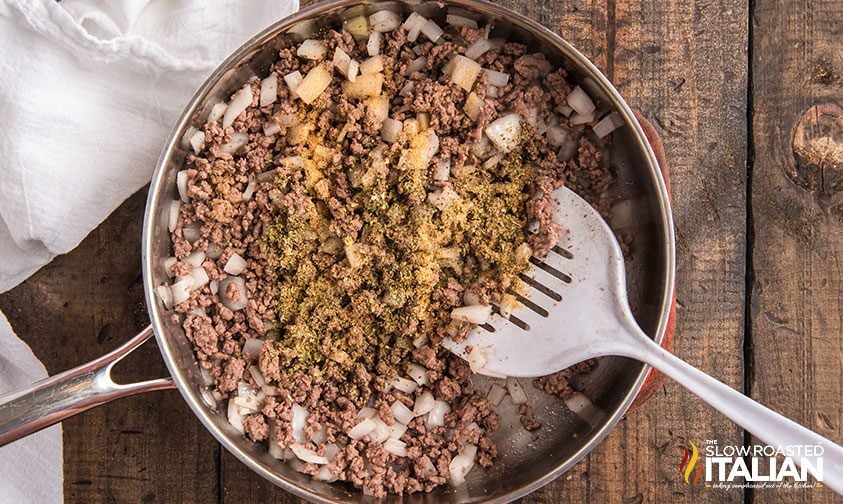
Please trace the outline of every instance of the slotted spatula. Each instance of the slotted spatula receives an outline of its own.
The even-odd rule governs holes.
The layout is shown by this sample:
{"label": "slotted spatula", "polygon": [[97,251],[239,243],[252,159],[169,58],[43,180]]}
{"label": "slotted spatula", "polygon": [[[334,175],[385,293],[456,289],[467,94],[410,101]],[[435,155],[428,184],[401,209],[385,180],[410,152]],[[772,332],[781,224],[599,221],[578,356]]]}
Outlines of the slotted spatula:
{"label": "slotted spatula", "polygon": [[815,468],[818,462],[823,464],[823,484],[843,495],[843,447],[780,415],[688,364],[660,347],[640,329],[633,317],[627,298],[623,255],[613,232],[597,211],[574,192],[564,187],[554,193],[556,221],[563,225],[565,231],[560,241],[545,258],[530,258],[531,268],[522,278],[527,289],[517,297],[521,304],[505,319],[497,309],[488,323],[473,330],[466,341],[455,343],[447,339],[442,343],[459,357],[467,358],[466,348],[476,348],[486,359],[479,370],[474,359],[475,372],[492,376],[535,377],[548,375],[590,358],[612,355],[632,358],[657,368],[767,444],[775,447],[798,446],[822,446],[822,463],[815,457],[807,457]]}

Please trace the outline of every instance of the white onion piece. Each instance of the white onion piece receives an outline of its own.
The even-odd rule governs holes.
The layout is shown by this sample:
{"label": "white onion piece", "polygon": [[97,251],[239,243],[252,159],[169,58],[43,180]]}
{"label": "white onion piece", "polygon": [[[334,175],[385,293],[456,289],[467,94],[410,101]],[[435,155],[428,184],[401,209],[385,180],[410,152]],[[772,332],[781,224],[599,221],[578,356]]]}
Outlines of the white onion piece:
{"label": "white onion piece", "polygon": [[427,20],[427,19],[415,12],[412,12],[402,25],[405,30],[407,30],[407,41],[412,42],[416,41],[421,31]]}
{"label": "white onion piece", "polygon": [[475,42],[468,47],[465,52],[465,56],[471,59],[475,60],[491,49],[491,44],[488,40],[484,38],[480,38]]}
{"label": "white onion piece", "polygon": [[337,481],[337,476],[330,471],[330,465],[323,465],[317,473],[312,476],[313,480],[322,481],[327,483],[331,483]]}
{"label": "white onion piece", "polygon": [[324,456],[330,460],[333,460],[336,456],[341,450],[341,449],[336,443],[332,443],[325,446],[324,452]]}
{"label": "white onion piece", "polygon": [[427,61],[426,57],[420,56],[410,62],[407,66],[404,73],[407,76],[409,76],[416,72],[422,71],[425,68]]}
{"label": "white onion piece", "polygon": [[210,390],[206,389],[200,390],[200,395],[202,399],[204,404],[210,408],[216,410],[217,402],[213,394]]}
{"label": "white onion piece", "polygon": [[403,127],[403,122],[388,117],[383,122],[381,130],[381,136],[384,141],[391,144],[397,141],[399,135]]}
{"label": "white onion piece", "polygon": [[481,67],[479,63],[462,55],[456,55],[452,61],[453,65],[450,75],[450,80],[461,87],[467,92],[471,92],[473,85],[481,71]]}
{"label": "white onion piece", "polygon": [[449,404],[443,401],[434,401],[434,406],[428,414],[424,425],[428,428],[437,427],[441,427],[445,425],[445,415],[451,411]]}
{"label": "white onion piece", "polygon": [[496,98],[500,96],[499,89],[498,87],[490,85],[487,85],[487,91],[486,96],[492,98]]}
{"label": "white onion piece", "polygon": [[257,187],[257,180],[251,180],[247,185],[242,195],[242,201],[250,201],[253,196]]}
{"label": "white onion piece", "polygon": [[593,113],[596,107],[594,103],[587,93],[579,86],[576,86],[568,95],[566,100],[568,105],[581,116],[586,116]]}
{"label": "white onion piece", "polygon": [[371,432],[377,425],[373,419],[369,418],[365,418],[360,422],[347,431],[348,436],[355,440],[360,440]]}
{"label": "white onion piece", "polygon": [[304,103],[309,104],[316,100],[321,94],[330,84],[332,80],[332,72],[327,68],[325,64],[321,64],[312,68],[296,87],[294,92]]}
{"label": "white onion piece", "polygon": [[413,413],[416,416],[421,416],[426,414],[430,412],[433,408],[435,404],[435,400],[431,392],[426,390],[416,398],[416,400],[414,404]]}
{"label": "white onion piece", "polygon": [[481,302],[479,294],[475,291],[471,290],[466,290],[463,296],[463,301],[466,306],[470,306],[479,305]]}
{"label": "white onion piece", "polygon": [[482,371],[487,363],[487,359],[486,355],[489,350],[489,346],[482,349],[477,345],[474,345],[466,357],[468,363],[470,368],[473,373],[478,373]]}
{"label": "white onion piece", "polygon": [[560,105],[557,109],[558,111],[566,117],[571,117],[569,116],[573,113],[573,109],[570,106],[566,105]]}
{"label": "white onion piece", "polygon": [[209,288],[210,290],[212,295],[216,295],[218,293],[219,287],[219,281],[217,280],[211,280],[209,284]]}
{"label": "white onion piece", "polygon": [[360,63],[356,60],[351,60],[348,66],[347,79],[351,82],[355,82],[359,71]]}
{"label": "white onion piece", "polygon": [[594,116],[591,114],[585,116],[575,112],[569,120],[570,126],[577,126],[577,125],[590,123],[594,121]]}
{"label": "white onion piece", "polygon": [[229,400],[228,405],[228,412],[227,416],[230,424],[238,434],[242,435],[245,434],[245,430],[243,426],[243,422],[244,416],[241,412],[239,406],[236,405],[233,400]]}
{"label": "white onion piece", "polygon": [[501,152],[505,153],[509,152],[517,146],[520,140],[521,126],[521,117],[516,113],[511,113],[498,118],[487,126],[484,131],[491,141]]}
{"label": "white onion piece", "polygon": [[445,181],[449,180],[450,174],[451,162],[450,158],[446,158],[440,160],[435,167],[433,175],[433,179],[439,181]]}
{"label": "white onion piece", "polygon": [[517,405],[524,404],[526,403],[528,399],[526,394],[523,388],[520,383],[516,378],[512,377],[508,377],[506,380],[506,387],[509,394],[513,403]]}
{"label": "white onion piece", "polygon": [[488,158],[482,165],[484,169],[488,171],[494,169],[502,160],[504,156],[502,153],[497,153]]}
{"label": "white onion piece", "polygon": [[572,138],[568,138],[563,144],[560,148],[558,152],[558,156],[561,161],[567,161],[573,158],[577,154],[578,150],[578,144],[576,140]]}
{"label": "white onion piece", "polygon": [[179,216],[181,201],[179,200],[173,200],[170,204],[168,211],[168,229],[171,233],[175,230]]}
{"label": "white onion piece", "polygon": [[288,87],[291,92],[294,92],[303,79],[301,72],[297,70],[286,74],[283,78]]}
{"label": "white onion piece", "polygon": [[201,266],[205,259],[206,255],[204,251],[195,251],[190,254],[184,259],[181,261],[192,266],[197,267]]}
{"label": "white onion piece", "polygon": [[233,399],[234,403],[241,408],[241,413],[247,411],[250,413],[254,413],[258,411],[259,407],[258,401],[256,396],[249,395],[247,396],[238,396]]}
{"label": "white onion piece", "polygon": [[473,467],[475,463],[477,449],[475,445],[470,444],[466,444],[462,452],[451,460],[449,464],[449,469],[450,477],[448,481],[452,487],[457,487],[465,483],[465,477]]}
{"label": "white onion piece", "polygon": [[301,406],[297,404],[292,404],[292,417],[291,424],[293,432],[293,436],[299,444],[304,444],[306,441],[306,436],[304,432],[304,428],[306,425],[309,412]]}
{"label": "white onion piece", "polygon": [[369,407],[362,407],[358,412],[356,416],[358,418],[373,418],[377,415],[377,411],[373,408]]}
{"label": "white onion piece", "polygon": [[200,267],[196,267],[191,271],[190,276],[192,279],[191,291],[200,289],[206,285],[210,280],[208,275],[204,268]]}
{"label": "white onion piece", "polygon": [[451,203],[460,199],[459,195],[449,185],[428,194],[428,201],[434,206],[441,211],[446,209]]}
{"label": "white onion piece", "polygon": [[243,272],[246,268],[247,264],[245,259],[238,254],[234,253],[228,260],[223,268],[226,273],[233,275],[238,275]]}
{"label": "white onion piece", "polygon": [[287,459],[287,465],[292,469],[298,472],[307,474],[305,473],[308,469],[306,464],[297,458]]}
{"label": "white onion piece", "polygon": [[321,40],[313,39],[307,39],[300,44],[297,50],[297,56],[307,59],[314,60],[321,60],[326,56],[328,49]]}
{"label": "white onion piece", "polygon": [[230,127],[237,118],[242,113],[250,106],[253,97],[251,88],[249,84],[246,84],[245,86],[235,93],[225,111],[223,118],[222,127],[226,128]]}
{"label": "white onion piece", "polygon": [[254,396],[256,392],[249,384],[243,381],[239,381],[237,385],[237,397],[241,397]]}
{"label": "white onion piece", "polygon": [[217,259],[221,256],[224,251],[224,247],[219,244],[215,243],[209,243],[207,250],[207,256],[212,259]]}
{"label": "white onion piece", "polygon": [[383,59],[381,55],[377,55],[369,58],[364,61],[360,64],[359,70],[362,75],[366,75],[381,72],[384,70]]}
{"label": "white onion piece", "polygon": [[198,132],[197,128],[191,125],[186,130],[181,139],[179,144],[181,148],[186,149],[192,146],[191,145],[190,141],[193,135]]}
{"label": "white onion piece", "polygon": [[412,394],[417,389],[418,385],[414,381],[401,377],[397,377],[390,383],[394,388],[400,391],[408,394]]}
{"label": "white onion piece", "polygon": [[156,293],[159,297],[164,305],[166,309],[171,309],[173,305],[172,300],[172,296],[171,291],[169,286],[165,285],[161,285],[156,288]]}
{"label": "white onion piece", "polygon": [[[248,303],[247,294],[245,286],[245,281],[242,277],[234,276],[228,276],[220,281],[219,288],[219,296],[223,305],[233,311],[237,311],[245,308]],[[230,298],[228,292],[229,285],[233,285],[234,285],[239,295],[236,301]]]}
{"label": "white onion piece", "polygon": [[349,63],[351,62],[351,57],[342,49],[340,47],[336,47],[332,61],[333,66],[344,75],[348,76]]}
{"label": "white onion piece", "polygon": [[246,145],[249,139],[248,134],[243,132],[233,132],[231,135],[230,140],[221,146],[220,145],[220,149],[226,153],[233,154],[241,148]]}
{"label": "white onion piece", "polygon": [[612,112],[597,123],[593,128],[594,133],[600,138],[602,138],[609,134],[624,124],[623,120],[617,112]]}
{"label": "white onion piece", "polygon": [[407,425],[413,420],[414,416],[413,411],[412,411],[400,401],[396,400],[391,406],[390,408],[396,421],[402,424]]}
{"label": "white onion piece", "polygon": [[488,84],[498,87],[502,87],[506,86],[509,80],[510,76],[509,74],[486,68],[483,68],[483,71],[487,74],[487,78]]}
{"label": "white onion piece", "polygon": [[590,422],[599,412],[599,411],[588,397],[579,392],[573,392],[572,395],[565,399],[566,406],[573,412],[585,420]]}
{"label": "white onion piece", "polygon": [[440,38],[444,32],[441,27],[432,20],[428,20],[421,26],[421,33],[432,42],[437,42]]}
{"label": "white onion piece", "polygon": [[399,457],[406,457],[407,455],[406,444],[398,439],[392,438],[388,438],[383,444],[384,450],[395,455]]}
{"label": "white onion piece", "polygon": [[398,28],[401,24],[401,18],[399,14],[392,11],[385,10],[376,12],[369,16],[369,22],[372,28],[376,32],[384,33],[392,31]]}
{"label": "white onion piece", "polygon": [[258,358],[260,354],[260,350],[264,340],[256,338],[247,338],[245,341],[241,351],[242,354],[246,357],[253,360]]}
{"label": "white onion piece", "polygon": [[261,391],[263,392],[265,396],[278,396],[279,392],[277,388],[273,386],[267,385],[265,385],[261,387]]}
{"label": "white onion piece", "polygon": [[297,443],[290,445],[290,448],[296,456],[298,458],[304,462],[316,464],[328,464],[328,459],[322,456],[320,456],[315,452]]}
{"label": "white onion piece", "polygon": [[419,348],[428,344],[429,343],[429,339],[427,335],[423,333],[421,334],[420,334],[413,340],[413,344],[415,348]]}
{"label": "white onion piece", "polygon": [[194,222],[182,228],[182,237],[192,244],[201,238],[201,230],[202,222]]}
{"label": "white onion piece", "polygon": [[429,381],[427,373],[427,369],[425,367],[415,363],[408,363],[406,369],[408,376],[414,380],[417,384],[421,386],[425,386],[429,385]]}
{"label": "white onion piece", "polygon": [[265,136],[272,136],[281,132],[282,128],[277,122],[270,120],[264,124],[263,131]]}
{"label": "white onion piece", "polygon": [[200,153],[204,147],[205,143],[205,136],[203,131],[197,131],[192,134],[189,140],[190,145],[196,155]]}
{"label": "white onion piece", "polygon": [[460,321],[468,322],[473,324],[480,325],[487,323],[491,317],[492,309],[491,305],[472,305],[470,306],[465,306],[453,309],[451,312],[451,318]]}
{"label": "white onion piece", "polygon": [[276,72],[272,72],[266,78],[261,81],[259,104],[260,107],[264,107],[275,102],[277,98],[277,91],[278,81]]}
{"label": "white onion piece", "polygon": [[479,97],[476,93],[472,92],[467,96],[464,107],[464,110],[467,116],[474,121],[477,120],[484,104],[484,100]]}
{"label": "white onion piece", "polygon": [[219,102],[212,107],[207,120],[207,123],[218,121],[223,117],[228,106],[225,102]]}
{"label": "white onion piece", "polygon": [[382,124],[388,117],[389,111],[389,100],[384,96],[371,97],[367,102],[367,114],[373,118],[375,122]]}
{"label": "white onion piece", "polygon": [[460,15],[452,14],[447,14],[446,19],[446,23],[458,27],[463,26],[475,29],[479,28],[478,27],[478,23],[474,20]]}
{"label": "white onion piece", "polygon": [[175,306],[189,299],[192,285],[192,279],[188,277],[174,283],[170,288],[171,293],[172,305]]}
{"label": "white onion piece", "polygon": [[482,133],[480,140],[472,147],[472,153],[479,158],[484,159],[491,155],[491,143],[489,137]]}
{"label": "white onion piece", "polygon": [[258,386],[262,388],[266,385],[266,381],[264,377],[257,366],[253,365],[248,368],[250,374]]}
{"label": "white onion piece", "polygon": [[174,257],[169,257],[164,260],[163,265],[166,273],[168,277],[172,277],[173,276],[171,270],[175,265],[178,261],[178,259]]}
{"label": "white onion piece", "polygon": [[391,426],[389,426],[390,432],[390,438],[397,439],[401,438],[408,428],[407,426],[396,422]]}
{"label": "white onion piece", "polygon": [[382,38],[381,32],[377,31],[372,31],[369,36],[367,43],[367,54],[370,56],[375,56],[380,54],[380,49]]}
{"label": "white onion piece", "polygon": [[487,398],[489,402],[492,406],[498,406],[501,402],[507,393],[506,389],[497,383],[493,383],[490,388],[487,394]]}
{"label": "white onion piece", "polygon": [[568,139],[569,135],[568,131],[557,123],[553,123],[549,125],[545,134],[546,141],[552,146],[557,147],[561,146],[564,142]]}
{"label": "white onion piece", "polygon": [[368,433],[371,442],[378,443],[382,443],[390,438],[391,431],[387,425],[382,421],[378,419],[373,419],[376,425],[374,429]]}

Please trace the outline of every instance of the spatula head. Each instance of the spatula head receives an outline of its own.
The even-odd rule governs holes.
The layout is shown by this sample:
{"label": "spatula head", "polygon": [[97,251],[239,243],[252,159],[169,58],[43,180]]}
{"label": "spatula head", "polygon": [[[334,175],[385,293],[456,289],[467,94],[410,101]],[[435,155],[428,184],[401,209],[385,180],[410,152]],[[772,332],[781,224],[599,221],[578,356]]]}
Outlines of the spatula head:
{"label": "spatula head", "polygon": [[466,358],[470,348],[484,357],[479,366],[476,359],[469,359],[477,373],[495,376],[534,377],[547,375],[589,358],[612,353],[611,347],[621,325],[632,320],[628,305],[622,252],[613,232],[597,211],[570,189],[563,187],[553,193],[555,208],[554,220],[563,226],[563,236],[546,257],[532,257],[530,270],[520,276],[524,287],[515,294],[518,305],[506,319],[495,306],[491,321],[474,329],[465,341],[457,343],[447,339],[442,344],[457,355]]}

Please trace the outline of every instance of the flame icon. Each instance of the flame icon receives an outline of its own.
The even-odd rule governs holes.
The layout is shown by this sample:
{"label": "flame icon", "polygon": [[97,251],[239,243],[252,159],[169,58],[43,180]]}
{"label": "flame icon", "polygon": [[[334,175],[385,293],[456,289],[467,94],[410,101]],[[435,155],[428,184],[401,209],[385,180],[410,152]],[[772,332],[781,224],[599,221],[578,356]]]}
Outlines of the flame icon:
{"label": "flame icon", "polygon": [[[700,458],[698,448],[692,441],[688,441],[691,449],[689,451],[688,447],[682,447],[683,452],[683,456],[679,466],[679,471],[684,481],[688,485],[697,485],[702,475],[702,464],[698,462]],[[690,476],[694,473],[693,480]]]}

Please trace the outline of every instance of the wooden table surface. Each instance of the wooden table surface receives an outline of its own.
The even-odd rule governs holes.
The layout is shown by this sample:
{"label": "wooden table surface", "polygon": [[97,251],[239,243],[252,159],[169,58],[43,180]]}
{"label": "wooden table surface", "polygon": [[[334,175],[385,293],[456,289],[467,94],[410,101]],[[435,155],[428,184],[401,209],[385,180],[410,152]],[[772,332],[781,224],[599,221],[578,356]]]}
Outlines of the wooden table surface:
{"label": "wooden table surface", "polygon": [[[843,118],[843,3],[839,0],[720,0],[587,0],[583,1],[511,0],[501,2],[543,23],[573,43],[600,67],[630,104],[653,123],[663,138],[671,170],[677,241],[677,355],[710,374],[837,442],[842,442],[843,334]],[[64,422],[65,495],[67,503],[119,502],[296,502],[293,498],[260,479],[220,447],[192,415],[176,391],[164,391],[122,400]],[[53,374],[114,349],[147,323],[142,297],[139,241],[145,191],[130,198],[74,251],[53,261],[28,281],[0,297],[0,308]],[[683,485],[677,474],[679,447],[686,439],[739,445],[753,441],[746,433],[676,384],[668,381],[653,399],[623,420],[597,449],[565,475],[522,502],[833,502],[830,490],[717,490]],[[165,376],[165,369],[152,342],[121,365],[118,374],[127,379]],[[837,141],[837,153],[809,148],[832,145],[823,136]]]}

